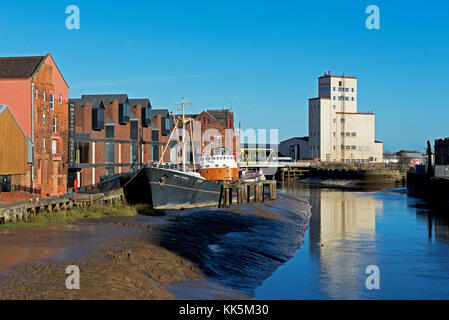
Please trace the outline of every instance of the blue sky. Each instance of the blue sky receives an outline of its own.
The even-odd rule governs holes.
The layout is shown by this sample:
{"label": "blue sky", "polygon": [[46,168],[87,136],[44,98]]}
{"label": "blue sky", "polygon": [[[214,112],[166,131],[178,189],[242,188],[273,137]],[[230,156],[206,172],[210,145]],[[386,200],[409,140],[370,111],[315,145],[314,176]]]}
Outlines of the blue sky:
{"label": "blue sky", "polygon": [[[231,107],[244,128],[279,129],[279,139],[307,135],[307,99],[317,96],[317,77],[327,71],[359,77],[359,111],[374,111],[376,115],[376,139],[385,142],[385,151],[409,148],[423,150],[427,139],[449,136],[449,97],[447,93],[449,82],[449,5],[446,1],[300,1],[137,1],[42,0],[21,2],[3,1],[0,5],[0,56],[42,55],[50,51],[69,84],[71,98],[86,93],[127,93],[133,97],[150,97],[153,107],[172,109],[182,96],[193,102],[190,111],[195,112],[207,108]],[[69,31],[65,28],[66,7],[72,4],[79,6],[81,13],[81,29]],[[380,8],[381,30],[365,29],[365,9],[372,3]]]}

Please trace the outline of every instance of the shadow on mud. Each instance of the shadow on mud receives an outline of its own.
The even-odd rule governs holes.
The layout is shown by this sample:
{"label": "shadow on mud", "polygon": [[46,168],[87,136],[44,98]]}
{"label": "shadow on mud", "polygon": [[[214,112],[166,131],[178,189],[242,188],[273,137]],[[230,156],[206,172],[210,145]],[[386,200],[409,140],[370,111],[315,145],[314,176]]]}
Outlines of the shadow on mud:
{"label": "shadow on mud", "polygon": [[[159,244],[163,247],[175,252],[197,264],[210,279],[231,288],[252,296],[256,288],[266,279],[283,263],[291,259],[303,242],[309,219],[307,204],[289,199],[284,199],[273,204],[259,204],[252,206],[238,207],[240,212],[234,212],[226,210],[213,209],[188,212],[165,227],[160,235]],[[266,211],[275,218],[267,217]]]}

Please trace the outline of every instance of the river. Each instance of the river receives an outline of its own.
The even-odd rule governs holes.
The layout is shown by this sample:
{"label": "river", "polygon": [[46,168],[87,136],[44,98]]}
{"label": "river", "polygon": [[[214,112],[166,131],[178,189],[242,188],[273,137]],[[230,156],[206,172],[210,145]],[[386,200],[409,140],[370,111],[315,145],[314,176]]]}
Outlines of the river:
{"label": "river", "polygon": [[[449,299],[449,216],[429,210],[422,201],[406,196],[406,188],[396,188],[377,191],[353,191],[325,188],[307,184],[281,185],[280,191],[310,201],[312,214],[304,242],[293,258],[283,265],[255,291],[255,299]],[[365,283],[368,276],[366,268],[372,265],[377,266],[379,271],[379,289],[368,290]]]}
{"label": "river", "polygon": [[[168,211],[165,216],[142,216],[85,220],[70,225],[53,225],[42,228],[0,228],[0,281],[0,298],[75,299],[93,297],[103,299],[164,299],[168,297],[179,299],[437,299],[449,299],[449,220],[447,214],[433,212],[420,200],[408,197],[405,188],[379,189],[375,192],[348,188],[347,182],[338,181],[338,187],[308,182],[279,186],[278,200],[234,206],[228,209],[196,209]],[[82,289],[74,295],[68,295],[64,285],[65,267],[69,264],[81,265],[84,271]],[[380,289],[367,290],[367,266],[378,266]]]}

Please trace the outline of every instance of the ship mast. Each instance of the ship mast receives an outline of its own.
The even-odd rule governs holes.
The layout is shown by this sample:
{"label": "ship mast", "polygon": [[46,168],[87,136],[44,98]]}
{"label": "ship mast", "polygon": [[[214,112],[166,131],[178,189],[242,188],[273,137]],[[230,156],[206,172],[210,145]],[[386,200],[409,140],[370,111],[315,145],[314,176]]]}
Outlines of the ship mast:
{"label": "ship mast", "polygon": [[185,105],[187,104],[191,104],[191,102],[186,102],[184,98],[185,97],[182,97],[182,101],[183,102],[176,104],[180,106],[178,111],[182,112],[181,120],[182,126],[182,171],[186,172],[186,149],[185,136],[185,132],[186,124],[190,122],[191,119],[185,117]]}

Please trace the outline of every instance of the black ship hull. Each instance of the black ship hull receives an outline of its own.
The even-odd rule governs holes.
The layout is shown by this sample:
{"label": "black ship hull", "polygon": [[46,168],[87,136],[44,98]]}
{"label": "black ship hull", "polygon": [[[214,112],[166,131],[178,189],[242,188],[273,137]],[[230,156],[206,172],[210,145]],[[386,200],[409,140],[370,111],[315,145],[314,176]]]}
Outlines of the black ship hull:
{"label": "black ship hull", "polygon": [[175,170],[151,167],[145,167],[140,170],[135,177],[128,181],[124,185],[124,190],[127,201],[132,204],[141,203],[149,204],[155,209],[166,209],[187,208],[211,206],[217,206],[219,202],[221,193],[221,186],[214,182],[205,180],[190,174]]}

